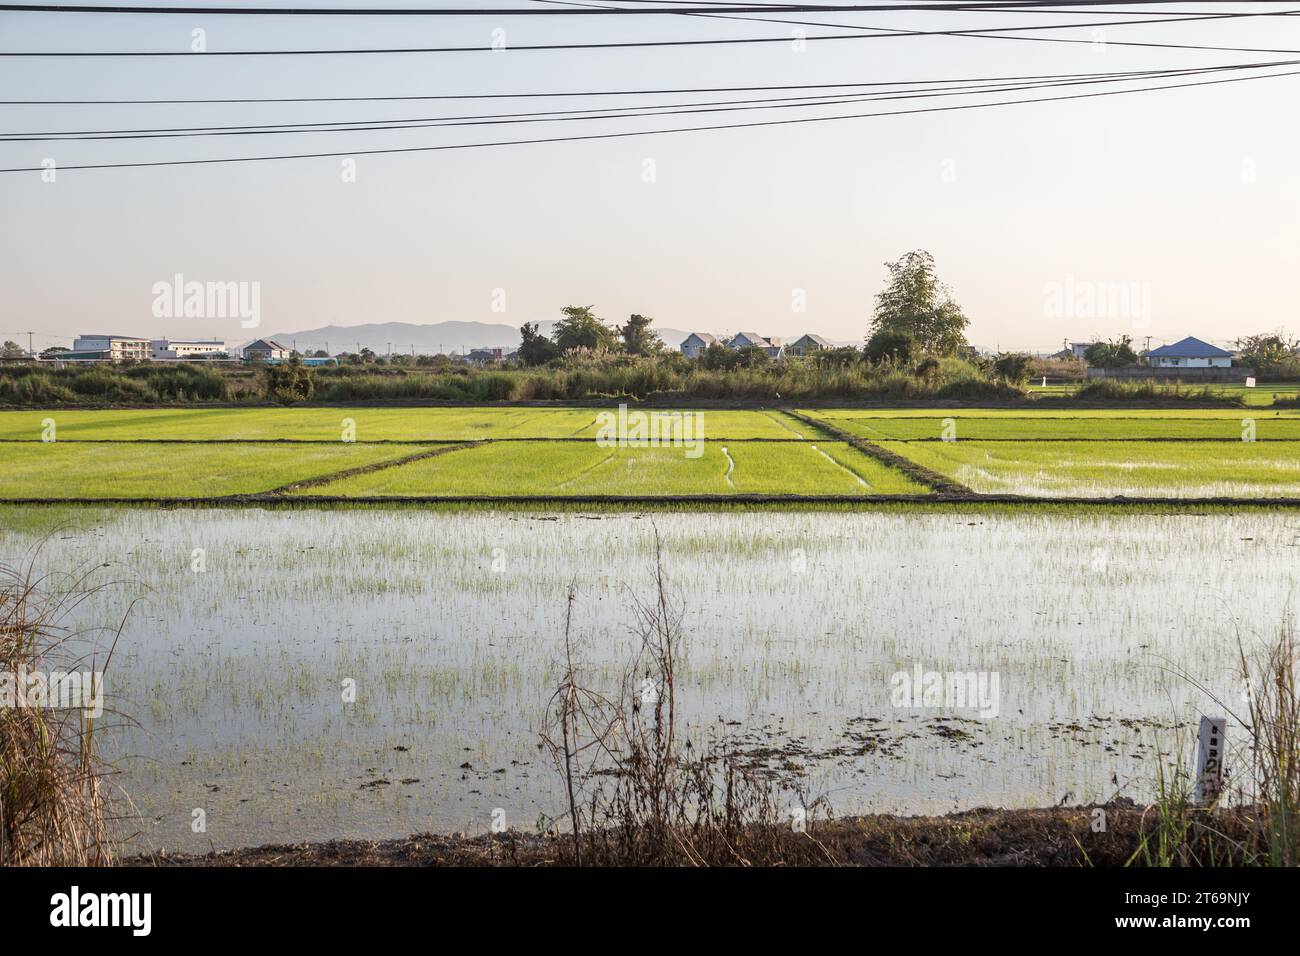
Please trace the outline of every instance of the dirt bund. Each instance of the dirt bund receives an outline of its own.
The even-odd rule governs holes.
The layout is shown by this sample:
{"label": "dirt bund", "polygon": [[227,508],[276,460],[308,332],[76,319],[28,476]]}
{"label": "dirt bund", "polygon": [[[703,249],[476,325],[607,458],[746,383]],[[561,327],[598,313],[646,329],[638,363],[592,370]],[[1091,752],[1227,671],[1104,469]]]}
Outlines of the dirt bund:
{"label": "dirt bund", "polygon": [[[1143,865],[1142,842],[1156,828],[1156,811],[1121,800],[1105,805],[1020,810],[980,809],[938,817],[878,815],[809,822],[804,833],[793,833],[788,825],[752,828],[735,840],[735,858],[708,862],[741,865],[926,866],[1104,866]],[[393,840],[279,844],[201,854],[182,854],[160,851],[124,860],[122,866],[530,866],[567,865],[566,837],[510,832],[477,836],[420,834]],[[1257,823],[1252,807],[1196,812],[1216,835],[1245,840]],[[616,851],[600,862],[619,866]]]}

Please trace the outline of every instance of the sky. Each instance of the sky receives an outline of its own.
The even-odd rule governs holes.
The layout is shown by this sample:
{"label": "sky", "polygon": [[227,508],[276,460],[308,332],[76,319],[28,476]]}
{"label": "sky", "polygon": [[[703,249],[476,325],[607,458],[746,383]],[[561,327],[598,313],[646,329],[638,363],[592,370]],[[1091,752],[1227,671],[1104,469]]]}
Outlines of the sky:
{"label": "sky", "polygon": [[[335,324],[461,320],[511,324],[558,318],[561,306],[588,303],[611,324],[639,312],[670,328],[863,339],[890,259],[925,248],[971,321],[969,340],[996,350],[1057,350],[1064,342],[1125,335],[1154,346],[1192,335],[1222,343],[1253,332],[1300,328],[1294,311],[1300,289],[1300,125],[1293,121],[1300,76],[1062,102],[621,139],[353,157],[352,178],[343,157],[123,170],[66,170],[63,165],[306,152],[343,152],[951,105],[955,99],[600,121],[385,131],[94,142],[0,142],[0,168],[58,164],[53,183],[39,172],[0,173],[0,337],[45,348],[87,331],[232,341]],[[1119,40],[1300,50],[1300,17],[1081,28],[1031,34],[1090,40],[1077,44],[959,36],[658,48],[309,57],[0,58],[0,99],[395,96],[864,82],[1178,68],[1287,59],[1289,55],[1122,47]],[[0,51],[188,50],[197,27],[212,50],[452,45],[516,44],[791,36],[792,26],[684,16],[403,18],[163,16],[0,12]],[[640,98],[359,103],[144,105],[0,105],[0,129],[7,133],[395,119],[706,100],[770,94],[659,95]],[[788,18],[920,30],[1116,20],[1103,9],[1054,14],[925,12],[786,14]],[[234,316],[158,315],[157,284],[184,281],[257,284],[257,327]],[[1189,2],[1169,5],[1186,13],[1224,5]],[[1234,9],[1287,9],[1281,4],[1234,4]]]}

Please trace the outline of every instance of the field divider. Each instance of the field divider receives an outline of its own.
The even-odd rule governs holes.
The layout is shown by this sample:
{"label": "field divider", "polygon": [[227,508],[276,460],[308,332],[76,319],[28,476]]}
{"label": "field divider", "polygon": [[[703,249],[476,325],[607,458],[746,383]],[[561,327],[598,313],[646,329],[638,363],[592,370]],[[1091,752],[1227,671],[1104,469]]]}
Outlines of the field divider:
{"label": "field divider", "polygon": [[259,493],[258,496],[278,497],[303,488],[319,487],[339,480],[401,466],[411,463],[436,457],[459,450],[491,444],[492,439],[483,439],[470,442],[441,445],[437,447],[405,456],[341,470],[325,475],[293,482]]}
{"label": "field divider", "polygon": [[851,434],[824,420],[818,420],[794,410],[788,410],[789,414],[813,427],[819,427],[839,441],[846,443],[866,455],[930,488],[940,496],[967,499],[978,499],[982,497],[971,489],[953,479],[925,467],[907,458]]}

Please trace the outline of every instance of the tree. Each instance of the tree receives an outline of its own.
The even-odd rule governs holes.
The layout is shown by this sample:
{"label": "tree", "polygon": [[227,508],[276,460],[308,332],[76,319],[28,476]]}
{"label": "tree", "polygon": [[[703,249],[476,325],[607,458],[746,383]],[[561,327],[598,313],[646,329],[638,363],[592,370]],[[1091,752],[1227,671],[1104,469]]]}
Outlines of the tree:
{"label": "tree", "polygon": [[1138,357],[1131,344],[1131,336],[1125,335],[1119,339],[1105,342],[1098,341],[1089,346],[1085,352],[1085,361],[1089,367],[1104,368],[1116,368],[1137,365]]}
{"label": "tree", "polygon": [[27,353],[21,346],[12,341],[6,340],[0,348],[0,358],[18,358],[25,357]]}
{"label": "tree", "polygon": [[1258,372],[1271,374],[1276,372],[1293,373],[1300,365],[1300,342],[1280,332],[1249,335],[1238,339],[1235,344],[1240,354],[1241,364],[1255,368]]}
{"label": "tree", "polygon": [[933,257],[925,250],[913,250],[894,262],[885,264],[890,272],[890,280],[885,290],[877,295],[875,312],[870,329],[872,335],[885,331],[910,335],[920,350],[942,354],[952,353],[965,344],[965,330],[970,323],[948,289],[937,279]]}
{"label": "tree", "polygon": [[595,315],[592,306],[569,306],[562,309],[565,318],[557,322],[553,331],[554,342],[561,353],[577,349],[602,350],[613,351],[617,344],[616,332]]}
{"label": "tree", "polygon": [[993,367],[995,373],[1007,381],[1016,384],[1022,384],[1027,381],[1035,365],[1035,360],[1033,356],[1022,353],[1007,353],[998,356],[994,362]]}
{"label": "tree", "polygon": [[264,372],[267,396],[287,405],[297,402],[310,400],[314,393],[314,382],[310,370],[304,367],[300,356],[295,351],[287,362],[267,366]]}
{"label": "tree", "polygon": [[651,330],[652,318],[632,313],[627,323],[618,327],[617,332],[623,341],[623,349],[628,355],[645,356],[657,354],[663,350],[664,344],[656,332]]}
{"label": "tree", "polygon": [[40,356],[41,359],[51,359],[56,358],[63,353],[71,351],[70,349],[60,346],[52,346],[41,351]]}
{"label": "tree", "polygon": [[877,330],[867,339],[862,358],[875,364],[889,361],[898,365],[908,365],[918,350],[916,341],[911,334],[901,331],[883,328]]}
{"label": "tree", "polygon": [[538,323],[526,323],[520,328],[521,342],[518,352],[520,361],[529,366],[543,365],[557,355],[556,345],[547,337],[539,332]]}
{"label": "tree", "polygon": [[715,342],[708,345],[700,359],[704,368],[708,370],[728,370],[738,367],[740,360],[739,354],[720,343]]}

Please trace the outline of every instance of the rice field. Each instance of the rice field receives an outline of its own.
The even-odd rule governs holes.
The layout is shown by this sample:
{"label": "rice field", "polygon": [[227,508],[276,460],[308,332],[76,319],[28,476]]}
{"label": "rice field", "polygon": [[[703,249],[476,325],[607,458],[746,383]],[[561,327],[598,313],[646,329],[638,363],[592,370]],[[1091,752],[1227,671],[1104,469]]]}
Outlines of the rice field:
{"label": "rice field", "polygon": [[[160,500],[257,494],[285,497],[647,497],[763,495],[837,498],[932,494],[936,485],[950,495],[1012,494],[1045,498],[1286,498],[1299,496],[1300,411],[1223,409],[832,408],[801,412],[772,409],[645,410],[689,425],[698,442],[606,440],[613,408],[513,407],[140,409],[0,412],[0,499],[153,498]],[[946,487],[938,476],[945,476],[967,489]]]}
{"label": "rice field", "polygon": [[[1270,511],[1200,515],[1071,514],[965,508],[940,512],[569,512],[388,508],[184,509],[0,506],[0,557],[12,562],[39,550],[43,569],[98,568],[108,586],[69,611],[71,629],[126,621],[105,684],[113,728],[101,742],[120,770],[112,782],[133,848],[195,850],[303,840],[388,838],[426,831],[484,833],[500,809],[509,825],[529,832],[564,806],[559,779],[537,748],[537,725],[559,677],[566,590],[575,583],[574,630],[587,683],[613,692],[632,652],[628,596],[648,596],[656,531],[672,593],[685,612],[679,684],[682,720],[693,740],[724,732],[775,773],[799,773],[808,799],[826,796],[838,816],[867,812],[929,813],[983,806],[1019,808],[1151,795],[1157,763],[1187,764],[1208,692],[1231,701],[1240,693],[1231,666],[1238,636],[1251,648],[1273,639],[1297,587],[1294,520]],[[1001,690],[996,715],[899,705],[891,696],[892,677],[917,668],[996,673]],[[206,833],[190,829],[195,807],[206,812]],[[1178,668],[1206,682],[1206,694],[1174,673]]]}
{"label": "rice field", "polygon": [[973,440],[946,442],[880,442],[881,446],[956,480],[982,494],[1017,494],[1044,497],[1087,497],[1144,496],[1178,498],[1255,498],[1300,496],[1300,442],[1073,442],[983,442]]}
{"label": "rice field", "polygon": [[752,494],[845,495],[924,494],[928,489],[844,443],[830,442],[754,443],[709,441],[698,458],[687,457],[679,447],[605,448],[593,443],[507,443],[480,445],[302,490],[302,494],[359,496],[442,495],[650,495],[654,496]]}
{"label": "rice field", "polygon": [[123,497],[168,498],[217,496],[266,492],[290,483],[403,457],[424,450],[421,446],[385,445],[142,445],[121,443],[81,444],[35,442],[0,444],[0,498],[104,498]]}
{"label": "rice field", "polygon": [[[28,441],[42,440],[51,421],[58,441],[258,441],[283,440],[336,442],[348,431],[355,442],[390,441],[463,441],[493,438],[553,439],[558,438],[596,438],[600,408],[502,407],[445,407],[372,408],[368,407],[144,409],[100,410],[0,411],[0,440]],[[781,411],[708,410],[702,412],[706,436],[712,439],[797,438],[809,428]]]}

